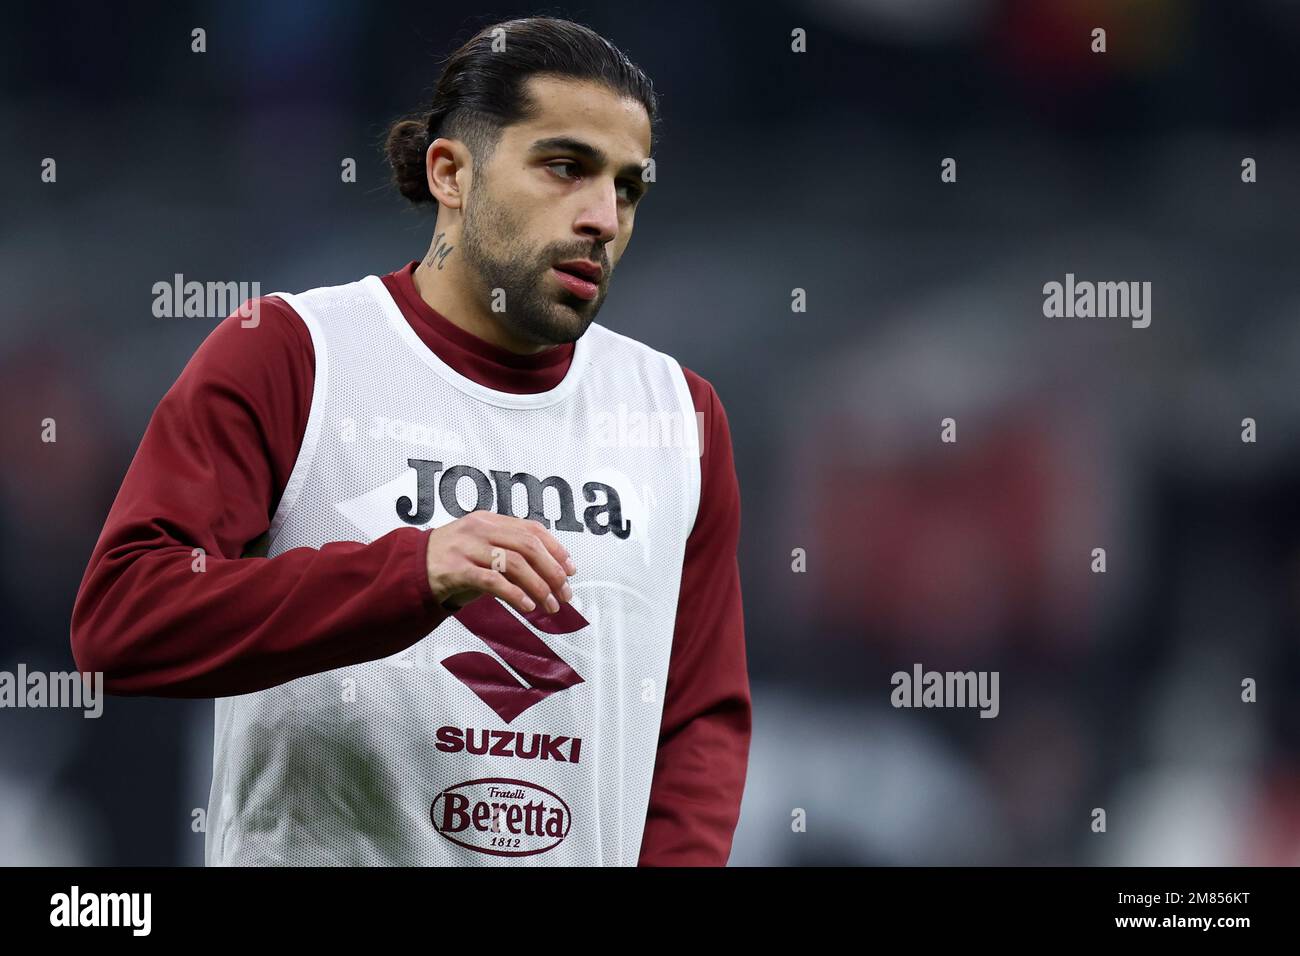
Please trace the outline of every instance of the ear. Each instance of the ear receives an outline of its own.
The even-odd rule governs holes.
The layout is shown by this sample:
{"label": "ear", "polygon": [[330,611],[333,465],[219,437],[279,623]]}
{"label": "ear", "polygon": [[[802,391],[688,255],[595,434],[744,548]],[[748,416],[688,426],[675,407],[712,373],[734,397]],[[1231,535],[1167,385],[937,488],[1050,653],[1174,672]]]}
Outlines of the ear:
{"label": "ear", "polygon": [[426,173],[429,190],[440,205],[450,208],[460,208],[463,200],[463,192],[469,184],[460,180],[471,175],[470,157],[466,148],[460,141],[443,137],[433,141],[426,152]]}

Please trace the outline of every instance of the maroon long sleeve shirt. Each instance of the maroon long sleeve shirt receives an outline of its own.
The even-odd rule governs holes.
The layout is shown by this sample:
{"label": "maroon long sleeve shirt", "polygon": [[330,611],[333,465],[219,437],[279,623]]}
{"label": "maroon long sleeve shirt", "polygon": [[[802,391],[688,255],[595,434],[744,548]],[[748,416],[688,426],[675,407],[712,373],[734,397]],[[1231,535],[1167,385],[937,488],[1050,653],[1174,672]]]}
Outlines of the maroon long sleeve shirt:
{"label": "maroon long sleeve shirt", "polygon": [[[121,486],[81,583],[71,621],[72,652],[81,671],[101,671],[110,694],[214,698],[249,693],[307,675],[393,655],[423,638],[447,616],[430,589],[426,568],[427,530],[401,527],[371,543],[341,542],[289,550],[272,558],[242,557],[268,527],[296,458],[310,410],[314,373],[313,345],[305,326],[282,299],[263,297],[256,326],[235,314],[214,328],[159,404]],[[727,418],[710,383],[684,368],[694,404],[704,423],[700,505],[686,548],[656,762],[639,862],[643,865],[722,865],[729,854],[746,773],[751,721],[737,552],[741,505]],[[415,262],[382,277],[407,320],[425,344],[459,373],[497,390],[519,393],[546,391],[563,380],[574,352],[571,343],[525,357],[485,342],[431,309],[414,288]],[[193,573],[201,559],[206,573]]]}

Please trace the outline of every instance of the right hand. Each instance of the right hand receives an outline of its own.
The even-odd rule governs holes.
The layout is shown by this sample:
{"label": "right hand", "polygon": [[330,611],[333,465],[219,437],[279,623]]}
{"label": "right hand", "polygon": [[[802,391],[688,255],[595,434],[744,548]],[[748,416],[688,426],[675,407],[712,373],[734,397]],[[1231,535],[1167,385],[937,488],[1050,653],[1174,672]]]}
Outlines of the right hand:
{"label": "right hand", "polygon": [[577,571],[569,554],[539,522],[480,509],[432,530],[427,537],[426,566],[430,587],[443,608],[453,612],[483,594],[494,595],[525,615],[541,605],[547,613],[558,613],[560,602],[572,600],[572,592],[565,578]]}

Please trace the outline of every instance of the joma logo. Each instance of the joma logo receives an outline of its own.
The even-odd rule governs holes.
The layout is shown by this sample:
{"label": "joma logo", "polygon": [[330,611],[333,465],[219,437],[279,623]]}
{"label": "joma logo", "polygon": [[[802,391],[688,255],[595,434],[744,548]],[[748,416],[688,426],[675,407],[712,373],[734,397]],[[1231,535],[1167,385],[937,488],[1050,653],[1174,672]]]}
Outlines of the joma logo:
{"label": "joma logo", "polygon": [[[396,512],[404,523],[423,526],[433,519],[438,502],[455,519],[478,510],[493,510],[506,515],[513,515],[513,493],[516,485],[524,485],[528,513],[518,516],[539,522],[549,530],[576,532],[588,531],[597,535],[609,533],[620,539],[627,539],[631,532],[631,522],[623,519],[620,499],[616,489],[602,482],[588,481],[581,486],[585,500],[591,505],[585,508],[582,521],[577,520],[573,489],[565,479],[554,475],[543,480],[524,472],[513,473],[494,470],[486,474],[470,465],[458,465],[443,470],[443,462],[408,458],[408,464],[417,474],[416,502],[404,494],[396,500]],[[544,493],[548,488],[553,489],[558,499],[560,514],[553,522],[545,516]],[[468,507],[462,505],[457,495],[463,479],[469,479],[474,498]]]}

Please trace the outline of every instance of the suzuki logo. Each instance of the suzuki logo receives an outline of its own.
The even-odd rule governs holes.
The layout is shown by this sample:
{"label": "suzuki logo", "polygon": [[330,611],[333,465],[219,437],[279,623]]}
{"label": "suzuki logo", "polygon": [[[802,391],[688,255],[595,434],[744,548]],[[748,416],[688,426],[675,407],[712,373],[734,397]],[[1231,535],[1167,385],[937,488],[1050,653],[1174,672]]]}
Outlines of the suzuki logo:
{"label": "suzuki logo", "polygon": [[[456,611],[454,617],[478,637],[528,683],[522,683],[495,658],[481,651],[462,652],[443,659],[442,664],[507,723],[548,696],[583,682],[583,678],[492,595],[484,595]],[[539,608],[524,617],[537,629],[550,634],[575,633],[590,623],[571,605],[563,604],[555,614],[542,613]]]}

